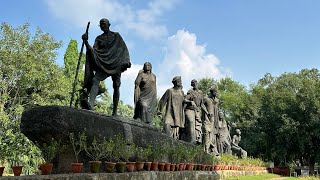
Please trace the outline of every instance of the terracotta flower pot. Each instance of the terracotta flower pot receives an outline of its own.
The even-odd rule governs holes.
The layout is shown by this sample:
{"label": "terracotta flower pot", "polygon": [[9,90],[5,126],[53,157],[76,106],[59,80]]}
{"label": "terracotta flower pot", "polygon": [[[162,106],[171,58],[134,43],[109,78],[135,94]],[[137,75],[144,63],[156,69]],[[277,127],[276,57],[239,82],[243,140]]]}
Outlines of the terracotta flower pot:
{"label": "terracotta flower pot", "polygon": [[152,162],[145,162],[144,168],[146,171],[150,171],[151,169]]}
{"label": "terracotta flower pot", "polygon": [[2,176],[4,171],[5,167],[0,167],[0,178]]}
{"label": "terracotta flower pot", "polygon": [[201,171],[205,171],[206,165],[205,164],[201,164],[200,169]]}
{"label": "terracotta flower pot", "polygon": [[138,171],[142,171],[144,166],[145,162],[136,162],[136,170]]}
{"label": "terracotta flower pot", "polygon": [[170,171],[170,169],[171,163],[165,163],[165,171]]}
{"label": "terracotta flower pot", "polygon": [[81,172],[83,167],[83,163],[71,163],[71,169],[73,173],[80,173]]}
{"label": "terracotta flower pot", "polygon": [[221,170],[221,165],[214,165],[214,170],[217,171]]}
{"label": "terracotta flower pot", "polygon": [[176,167],[176,164],[171,164],[170,167],[170,171],[175,171]]}
{"label": "terracotta flower pot", "polygon": [[23,166],[13,166],[11,167],[12,169],[15,177],[16,176],[20,176],[21,175]]}
{"label": "terracotta flower pot", "polygon": [[212,165],[206,165],[206,169],[207,171],[211,171]]}
{"label": "terracotta flower pot", "polygon": [[187,163],[186,166],[186,170],[191,171],[193,170],[193,164],[191,163]]}
{"label": "terracotta flower pot", "polygon": [[126,167],[126,162],[117,162],[115,166],[116,170],[116,172],[121,173],[123,173],[125,171]]}
{"label": "terracotta flower pot", "polygon": [[127,162],[126,165],[128,173],[129,172],[133,172],[135,167],[135,164],[137,163],[133,162]]}
{"label": "terracotta flower pot", "polygon": [[151,166],[151,170],[154,171],[158,171],[158,164],[160,163],[156,162],[152,162]]}
{"label": "terracotta flower pot", "polygon": [[89,161],[90,165],[90,169],[91,173],[99,173],[100,169],[101,161]]}
{"label": "terracotta flower pot", "polygon": [[185,164],[184,163],[180,163],[179,166],[179,171],[184,171],[185,167]]}
{"label": "terracotta flower pot", "polygon": [[109,173],[113,173],[115,168],[116,163],[110,162],[105,162],[105,172]]}
{"label": "terracotta flower pot", "polygon": [[53,164],[51,163],[44,163],[46,164],[41,164],[40,166],[41,174],[43,175],[47,175],[51,174],[53,168]]}
{"label": "terracotta flower pot", "polygon": [[160,171],[164,171],[165,165],[165,163],[158,163],[158,170]]}

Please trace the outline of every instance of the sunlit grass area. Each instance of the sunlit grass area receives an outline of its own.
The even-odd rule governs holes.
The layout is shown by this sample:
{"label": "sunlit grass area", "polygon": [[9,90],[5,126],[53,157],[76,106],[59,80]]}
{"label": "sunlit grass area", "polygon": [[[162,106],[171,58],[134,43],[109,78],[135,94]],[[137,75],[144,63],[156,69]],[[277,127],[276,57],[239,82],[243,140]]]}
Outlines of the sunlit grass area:
{"label": "sunlit grass area", "polygon": [[264,174],[260,175],[246,176],[233,177],[227,178],[224,180],[320,180],[320,177],[283,177],[279,175],[273,174]]}

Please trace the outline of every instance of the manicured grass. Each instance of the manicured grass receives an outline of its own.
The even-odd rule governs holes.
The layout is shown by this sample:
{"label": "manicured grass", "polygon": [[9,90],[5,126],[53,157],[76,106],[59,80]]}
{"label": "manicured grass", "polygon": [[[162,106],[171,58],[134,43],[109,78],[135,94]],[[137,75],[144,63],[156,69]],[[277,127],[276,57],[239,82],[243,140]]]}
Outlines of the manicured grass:
{"label": "manicured grass", "polygon": [[320,177],[283,177],[279,175],[273,174],[263,174],[261,175],[247,176],[231,177],[224,180],[270,180],[276,178],[281,178],[281,180],[320,180]]}
{"label": "manicured grass", "polygon": [[228,180],[265,180],[274,178],[278,178],[282,176],[274,174],[263,174],[261,175],[246,176],[232,177],[225,179]]}

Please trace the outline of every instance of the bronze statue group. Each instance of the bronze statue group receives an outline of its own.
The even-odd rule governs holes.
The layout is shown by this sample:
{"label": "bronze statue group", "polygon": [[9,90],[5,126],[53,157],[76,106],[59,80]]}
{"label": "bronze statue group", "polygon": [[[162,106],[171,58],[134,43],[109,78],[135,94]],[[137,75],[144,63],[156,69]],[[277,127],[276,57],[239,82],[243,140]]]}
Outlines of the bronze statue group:
{"label": "bronze statue group", "polygon": [[[169,136],[177,140],[182,140],[194,144],[203,144],[205,152],[219,156],[223,153],[233,154],[244,158],[248,154],[239,145],[241,138],[241,130],[235,129],[236,134],[231,139],[230,132],[231,127],[226,121],[223,114],[219,108],[218,90],[217,86],[212,86],[208,95],[204,94],[199,90],[197,80],[191,80],[191,88],[185,95],[182,89],[182,84],[181,77],[177,76],[172,79],[173,87],[166,90],[158,103],[157,101],[156,77],[152,72],[152,66],[150,62],[146,62],[138,74],[135,81],[134,98],[134,119],[139,119],[145,123],[152,123],[152,119],[156,114],[162,115],[163,125],[163,132]],[[108,20],[104,18],[100,20],[100,27],[103,33],[96,38],[92,48],[88,42],[88,31],[82,37],[87,50],[86,56],[85,75],[83,88],[84,100],[82,107],[87,109],[94,110],[95,97],[102,91],[98,84],[111,75],[113,83],[113,111],[112,115],[117,115],[117,110],[120,94],[119,89],[121,82],[121,73],[131,66],[129,53],[125,43],[118,32],[113,32],[109,30],[110,24]]]}

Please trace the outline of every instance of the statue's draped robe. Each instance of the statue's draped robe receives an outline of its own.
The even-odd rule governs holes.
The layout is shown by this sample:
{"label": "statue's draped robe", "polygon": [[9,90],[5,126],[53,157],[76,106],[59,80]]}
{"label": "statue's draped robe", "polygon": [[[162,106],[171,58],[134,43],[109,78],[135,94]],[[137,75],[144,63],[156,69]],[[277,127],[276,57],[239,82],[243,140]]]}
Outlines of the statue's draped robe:
{"label": "statue's draped robe", "polygon": [[201,90],[195,89],[190,89],[187,94],[185,98],[186,99],[194,102],[195,106],[190,104],[187,104],[185,108],[186,120],[186,141],[189,142],[196,143],[194,142],[201,143],[202,143],[202,129],[201,110],[201,106],[203,102],[203,94]]}
{"label": "statue's draped robe", "polygon": [[130,65],[130,60],[129,53],[127,47],[120,34],[116,32],[109,31],[108,33],[104,33],[98,36],[95,40],[94,47],[87,47],[86,58],[85,72],[84,83],[84,88],[90,89],[91,85],[91,82],[94,75],[93,71],[98,71],[103,72],[107,74],[112,75],[124,72]]}
{"label": "statue's draped robe", "polygon": [[146,73],[142,70],[141,70],[138,75],[135,81],[135,85],[136,85],[134,93],[134,99],[135,105],[134,118],[140,118],[142,122],[151,123],[156,110],[157,102],[156,81],[156,76],[152,73],[150,71],[150,74]]}
{"label": "statue's draped robe", "polygon": [[185,119],[184,115],[183,104],[184,98],[184,94],[183,90],[179,89],[169,88],[162,97],[159,102],[159,108],[161,111],[166,104],[166,109],[165,114],[163,118],[165,124],[169,124],[172,127],[177,127],[184,128]]}

